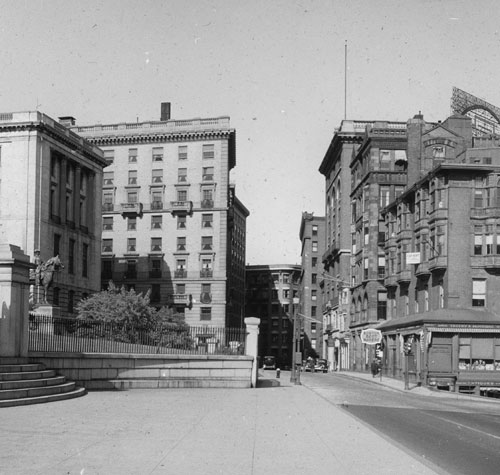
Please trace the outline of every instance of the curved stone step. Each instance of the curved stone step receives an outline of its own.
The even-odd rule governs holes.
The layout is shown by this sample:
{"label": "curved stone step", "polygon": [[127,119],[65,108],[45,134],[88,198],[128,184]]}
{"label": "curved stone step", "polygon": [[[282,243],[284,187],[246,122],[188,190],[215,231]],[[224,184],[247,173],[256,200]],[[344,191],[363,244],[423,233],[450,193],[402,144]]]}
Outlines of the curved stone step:
{"label": "curved stone step", "polygon": [[70,399],[83,396],[87,393],[85,388],[76,387],[75,390],[69,392],[54,394],[42,396],[23,398],[19,399],[14,399],[0,400],[0,407],[9,407],[27,405],[44,403]]}
{"label": "curved stone step", "polygon": [[45,378],[22,380],[4,381],[0,381],[0,391],[5,390],[28,388],[59,385],[66,382],[66,376],[55,376],[50,378]]}
{"label": "curved stone step", "polygon": [[0,400],[11,399],[19,399],[36,397],[69,392],[74,390],[76,386],[74,382],[67,382],[58,385],[48,386],[13,389],[0,391]]}
{"label": "curved stone step", "polygon": [[29,379],[33,379],[48,378],[53,377],[57,374],[52,370],[38,370],[36,371],[8,372],[0,373],[0,381],[9,381]]}

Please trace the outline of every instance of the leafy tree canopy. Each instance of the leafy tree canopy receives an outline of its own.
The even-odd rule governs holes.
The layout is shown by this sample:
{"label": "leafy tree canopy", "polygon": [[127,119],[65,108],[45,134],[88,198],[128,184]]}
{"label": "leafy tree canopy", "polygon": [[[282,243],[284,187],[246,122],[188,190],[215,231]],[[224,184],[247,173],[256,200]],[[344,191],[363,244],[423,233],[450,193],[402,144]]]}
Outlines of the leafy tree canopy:
{"label": "leafy tree canopy", "polygon": [[119,288],[112,282],[110,282],[107,290],[98,292],[79,302],[77,306],[78,319],[86,319],[108,322],[117,322],[130,324],[137,327],[150,328],[156,328],[160,327],[166,330],[171,329],[183,329],[187,326],[184,321],[184,315],[175,313],[171,309],[163,308],[158,311],[150,305],[150,294],[149,290],[144,296],[142,293],[137,293],[132,289],[127,291],[124,287]]}

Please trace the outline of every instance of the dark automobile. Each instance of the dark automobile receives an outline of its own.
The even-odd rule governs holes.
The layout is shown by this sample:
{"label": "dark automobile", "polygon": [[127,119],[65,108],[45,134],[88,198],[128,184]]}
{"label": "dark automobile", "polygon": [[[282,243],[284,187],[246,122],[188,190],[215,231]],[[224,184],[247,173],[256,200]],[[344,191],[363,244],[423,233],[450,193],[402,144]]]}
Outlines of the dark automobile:
{"label": "dark automobile", "polygon": [[303,370],[306,372],[314,372],[315,370],[315,364],[316,364],[314,359],[310,359],[306,360],[303,366]]}
{"label": "dark automobile", "polygon": [[318,359],[316,362],[315,366],[314,364],[314,371],[326,373],[328,372],[328,361],[325,359]]}

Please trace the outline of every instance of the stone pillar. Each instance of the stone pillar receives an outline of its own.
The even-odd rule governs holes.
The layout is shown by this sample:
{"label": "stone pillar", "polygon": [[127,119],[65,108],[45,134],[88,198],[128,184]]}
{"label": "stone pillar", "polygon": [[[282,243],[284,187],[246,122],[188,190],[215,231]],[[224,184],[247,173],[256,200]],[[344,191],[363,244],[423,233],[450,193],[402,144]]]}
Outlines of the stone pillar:
{"label": "stone pillar", "polygon": [[34,267],[29,258],[18,246],[7,244],[0,244],[0,303],[1,307],[0,324],[0,357],[26,357],[28,352],[28,323],[29,303],[29,269]]}
{"label": "stone pillar", "polygon": [[253,317],[244,318],[244,322],[246,326],[246,336],[245,351],[246,355],[254,357],[252,368],[251,386],[255,388],[257,384],[258,350],[258,339],[260,319]]}

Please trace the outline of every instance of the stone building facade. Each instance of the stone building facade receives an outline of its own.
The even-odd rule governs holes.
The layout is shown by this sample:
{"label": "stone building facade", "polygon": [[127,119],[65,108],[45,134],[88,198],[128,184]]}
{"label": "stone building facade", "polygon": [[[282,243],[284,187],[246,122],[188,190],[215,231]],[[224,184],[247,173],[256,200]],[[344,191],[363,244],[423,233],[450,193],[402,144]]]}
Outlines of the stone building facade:
{"label": "stone building facade", "polygon": [[101,150],[69,129],[72,118],[61,118],[61,123],[37,111],[0,114],[0,234],[2,242],[17,245],[34,261],[36,251],[40,251],[40,259],[44,262],[58,254],[64,267],[54,274],[52,285],[49,290],[48,301],[59,308],[61,316],[74,315],[76,303],[82,298],[99,289],[101,229],[100,203],[95,200],[101,195],[103,170],[105,163]]}
{"label": "stone building facade", "polygon": [[170,120],[170,103],[162,103],[160,121],[82,126],[75,127],[76,131],[103,150],[107,165],[104,174],[102,200],[102,286],[106,287],[110,280],[141,292],[150,291],[151,303],[157,307],[168,305],[185,314],[186,322],[191,325],[225,326],[229,322],[240,321],[244,298],[245,220],[249,213],[236,196],[230,185],[230,172],[236,164],[235,130],[231,128],[228,117],[186,120]]}

